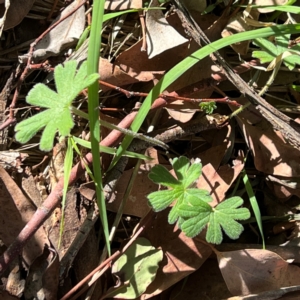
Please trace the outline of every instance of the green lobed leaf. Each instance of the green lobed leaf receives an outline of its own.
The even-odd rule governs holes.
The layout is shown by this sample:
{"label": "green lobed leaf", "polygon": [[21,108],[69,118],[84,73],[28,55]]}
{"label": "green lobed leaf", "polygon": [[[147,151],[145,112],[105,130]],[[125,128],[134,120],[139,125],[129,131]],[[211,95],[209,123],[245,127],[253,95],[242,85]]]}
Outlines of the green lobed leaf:
{"label": "green lobed leaf", "polygon": [[68,61],[64,65],[59,65],[55,68],[54,75],[57,91],[57,93],[53,91],[43,84],[38,84],[33,87],[25,100],[30,104],[48,109],[34,116],[22,121],[15,126],[16,136],[16,140],[22,143],[25,143],[29,140],[40,130],[44,128],[40,143],[40,150],[49,151],[53,146],[53,142],[57,130],[61,136],[68,136],[74,125],[73,119],[71,115],[71,103],[80,92],[94,82],[99,78],[99,74],[92,74],[87,77],[87,67],[84,61],[76,74],[77,62],[75,61]]}
{"label": "green lobed leaf", "polygon": [[178,210],[179,204],[188,203],[188,199],[195,198],[202,196],[207,202],[211,201],[211,198],[206,191],[190,188],[190,185],[194,183],[198,179],[201,174],[201,166],[200,162],[190,163],[189,159],[185,157],[173,158],[172,165],[178,180],[171,175],[167,169],[160,165],[154,166],[149,174],[149,178],[154,182],[171,188],[168,190],[157,191],[149,194],[148,197],[149,203],[154,211],[160,211],[168,207],[171,203],[175,202],[168,216],[168,221],[171,225],[179,219]]}
{"label": "green lobed leaf", "polygon": [[180,182],[176,179],[170,173],[166,168],[161,165],[155,165],[151,170],[148,177],[155,183],[160,184],[167,187],[171,187],[175,188],[176,186],[180,185]]}
{"label": "green lobed leaf", "polygon": [[173,159],[172,164],[177,177],[179,181],[181,181],[183,185],[187,188],[188,187],[198,179],[201,174],[202,166],[200,162],[199,163],[195,163],[190,165],[190,161],[187,157],[181,156],[181,157]]}
{"label": "green lobed leaf", "polygon": [[282,34],[284,35],[279,35],[275,37],[275,44],[271,42],[265,38],[261,38],[255,39],[253,43],[261,48],[262,50],[252,52],[252,56],[256,58],[260,59],[261,63],[270,62],[277,58],[285,52],[295,52],[295,54],[290,55],[283,58],[283,63],[291,70],[295,68],[296,64],[300,64],[299,59],[299,55],[296,53],[300,51],[299,45],[293,46],[295,47],[289,48],[290,34]]}
{"label": "green lobed leaf", "polygon": [[222,230],[232,239],[237,239],[243,230],[243,226],[235,220],[244,220],[250,218],[250,211],[246,208],[237,208],[243,204],[243,199],[239,197],[233,197],[222,202],[214,209],[200,199],[191,198],[188,204],[181,204],[178,210],[178,213],[181,218],[180,225],[181,230],[189,237],[194,237],[202,231],[207,224],[208,228],[206,238],[207,242],[218,244],[222,242],[223,237]]}

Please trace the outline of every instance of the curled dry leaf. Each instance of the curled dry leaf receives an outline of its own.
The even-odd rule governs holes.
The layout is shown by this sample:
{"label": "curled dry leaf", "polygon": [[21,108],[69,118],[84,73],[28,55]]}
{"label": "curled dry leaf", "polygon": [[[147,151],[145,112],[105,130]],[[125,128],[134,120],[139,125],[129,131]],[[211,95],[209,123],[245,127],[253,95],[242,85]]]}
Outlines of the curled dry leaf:
{"label": "curled dry leaf", "polygon": [[[33,54],[33,59],[36,61],[44,60],[49,57],[58,55],[65,49],[76,43],[84,29],[85,23],[85,9],[82,5],[78,10],[66,19],[64,20],[49,32],[37,45]],[[80,3],[76,0],[67,7],[61,13],[52,23],[52,24],[56,22],[65,16],[69,13]],[[19,61],[27,61],[27,54],[19,57]]]}
{"label": "curled dry leaf", "polygon": [[[156,10],[149,10],[146,15],[146,29],[147,51],[148,55],[150,59],[163,52],[167,50],[188,42],[188,40],[178,33],[167,21],[162,11],[154,9]],[[152,0],[149,7],[158,7],[160,3],[158,0]]]}
{"label": "curled dry leaf", "polygon": [[[4,30],[7,30],[13,28],[19,24],[29,12],[35,1],[36,0],[10,0],[10,6],[7,12],[5,21],[4,26]],[[3,3],[1,4],[0,5],[0,16],[4,16],[6,8],[4,7],[7,6]]]}
{"label": "curled dry leaf", "polygon": [[300,285],[300,268],[294,265],[288,263],[275,253],[267,250],[247,249],[238,251],[222,252],[214,251],[216,252],[221,272],[229,290],[234,295],[245,295],[259,293],[264,291],[280,289],[282,287],[287,287],[296,285]]}

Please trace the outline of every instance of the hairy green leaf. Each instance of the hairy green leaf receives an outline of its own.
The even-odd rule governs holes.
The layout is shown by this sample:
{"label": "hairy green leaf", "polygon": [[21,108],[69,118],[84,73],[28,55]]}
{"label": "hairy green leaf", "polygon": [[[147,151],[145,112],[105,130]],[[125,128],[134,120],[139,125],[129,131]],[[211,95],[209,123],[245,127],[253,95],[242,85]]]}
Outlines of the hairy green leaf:
{"label": "hairy green leaf", "polygon": [[243,230],[243,226],[235,220],[244,220],[250,218],[250,211],[246,208],[237,208],[243,204],[242,198],[238,197],[233,197],[222,202],[214,208],[211,207],[200,199],[190,199],[188,204],[183,204],[179,206],[178,213],[182,219],[180,222],[180,227],[185,234],[190,237],[193,237],[200,233],[207,224],[208,228],[206,235],[206,240],[211,243],[220,244],[223,238],[222,230],[232,239],[237,239]]}
{"label": "hairy green leaf", "polygon": [[220,203],[213,209],[208,203],[212,201],[212,198],[208,191],[191,187],[201,174],[201,169],[202,165],[197,161],[191,164],[188,158],[184,157],[179,157],[172,160],[172,165],[177,178],[173,177],[166,168],[160,165],[155,166],[151,171],[148,177],[153,181],[170,189],[153,192],[148,195],[149,202],[154,211],[160,211],[168,207],[173,203],[173,206],[168,216],[168,221],[171,225],[177,221],[180,229],[189,237],[193,237],[200,233],[208,225],[206,237],[206,241],[217,244],[221,243],[223,238],[222,229],[231,239],[237,239],[243,230],[243,226],[235,220],[244,220],[250,218],[250,211],[246,208],[238,208],[244,203],[241,197],[233,197]]}
{"label": "hairy green leaf", "polygon": [[172,224],[178,220],[179,216],[177,212],[178,206],[183,203],[188,203],[189,199],[194,198],[203,198],[203,201],[208,202],[212,200],[207,191],[191,188],[191,185],[198,179],[201,174],[201,162],[196,162],[192,165],[187,157],[181,157],[173,159],[172,163],[177,179],[169,173],[167,169],[160,165],[153,167],[148,177],[154,182],[171,189],[154,192],[148,195],[149,203],[155,211],[160,211],[166,208],[175,201],[174,205],[169,214],[169,223]]}
{"label": "hairy green leaf", "polygon": [[95,73],[87,76],[87,66],[85,61],[76,73],[77,63],[76,61],[69,61],[62,65],[58,65],[55,69],[54,76],[57,92],[53,91],[45,85],[40,83],[34,86],[29,93],[26,99],[27,103],[48,109],[17,124],[15,128],[16,134],[16,140],[22,143],[25,143],[29,140],[40,130],[44,128],[40,143],[40,149],[46,151],[52,150],[53,142],[57,130],[61,136],[68,136],[74,125],[73,119],[71,113],[71,103],[82,90],[89,86],[99,78],[99,75]]}

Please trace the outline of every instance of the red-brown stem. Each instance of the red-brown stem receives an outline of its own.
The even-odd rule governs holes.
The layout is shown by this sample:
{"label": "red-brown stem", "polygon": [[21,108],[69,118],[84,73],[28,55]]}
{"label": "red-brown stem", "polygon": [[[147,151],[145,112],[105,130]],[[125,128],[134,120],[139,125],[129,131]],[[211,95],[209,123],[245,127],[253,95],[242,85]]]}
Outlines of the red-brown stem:
{"label": "red-brown stem", "polygon": [[[211,102],[226,103],[235,106],[239,107],[242,105],[237,102],[232,100],[231,101],[228,97],[218,98],[211,98],[205,99],[195,98],[191,98],[183,97],[178,95],[176,96],[172,96],[169,94],[160,94],[159,97],[163,98],[169,101],[173,101],[180,100],[188,102],[198,103],[207,102]],[[139,97],[146,97],[150,94],[147,93],[130,91],[126,90],[122,88],[106,82],[101,80],[99,80],[100,85],[104,85],[105,86],[116,90],[124,94],[129,98],[134,96]]]}
{"label": "red-brown stem", "polygon": [[[0,274],[4,272],[8,266],[21,252],[26,243],[51,214],[56,207],[60,202],[62,195],[64,183],[63,177],[61,177],[54,189],[51,192],[41,207],[39,207],[31,219],[22,230],[17,237],[0,258]],[[85,162],[81,161],[72,168],[69,179],[69,185],[73,185],[76,181],[85,171],[85,165],[92,165],[92,154],[88,153],[83,159]],[[112,146],[120,137],[122,133],[114,129],[107,137],[102,140],[100,144],[103,146]],[[131,124],[136,116],[137,112],[133,112],[127,116],[117,125],[122,128],[128,128]],[[151,110],[166,106],[168,102],[162,98],[156,99],[151,107]],[[177,95],[174,91],[171,95],[175,96]]]}

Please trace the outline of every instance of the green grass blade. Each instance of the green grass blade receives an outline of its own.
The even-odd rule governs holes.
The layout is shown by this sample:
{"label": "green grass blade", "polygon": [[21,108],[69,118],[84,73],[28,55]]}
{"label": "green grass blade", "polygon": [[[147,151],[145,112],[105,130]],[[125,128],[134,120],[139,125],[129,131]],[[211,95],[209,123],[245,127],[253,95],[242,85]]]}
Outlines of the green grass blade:
{"label": "green grass blade", "polygon": [[[91,136],[91,141],[93,160],[93,169],[95,181],[97,204],[99,208],[99,212],[103,228],[106,246],[109,254],[110,256],[111,254],[109,239],[109,232],[105,201],[102,182],[102,175],[99,152],[100,134],[100,127],[99,114],[97,108],[99,105],[99,99],[98,95],[99,85],[98,81],[88,88],[88,107],[89,121]],[[104,4],[105,0],[95,0],[93,3],[93,7],[91,28],[89,46],[88,46],[87,69],[88,74],[98,73],[101,41],[101,34],[104,10]]]}
{"label": "green grass blade", "polygon": [[[150,157],[145,155],[129,151],[125,151],[123,155],[132,158],[134,158],[144,160],[150,160],[154,159]],[[83,147],[88,148],[86,149],[91,149],[91,143],[85,140],[78,138],[74,136],[73,139],[74,141]],[[116,149],[110,147],[102,146],[100,144],[100,152],[103,152],[108,154],[115,155],[116,153]]]}
{"label": "green grass blade", "polygon": [[60,229],[58,247],[59,249],[61,243],[64,227],[65,208],[66,204],[66,197],[68,188],[68,184],[72,167],[73,159],[73,150],[72,143],[68,137],[67,144],[67,149],[64,161],[64,184],[62,202],[62,212],[61,216]]}
{"label": "green grass blade", "polygon": [[[152,104],[159,95],[161,93],[172,83],[198,62],[213,52],[235,43],[243,41],[266,37],[273,35],[295,34],[300,32],[300,24],[291,24],[287,25],[279,25],[240,33],[220,39],[198,50],[183,60],[175,66],[167,73],[166,73],[151,91],[143,103],[138,113],[131,126],[131,131],[136,132],[139,130],[149,111]],[[126,136],[118,149],[116,156],[112,162],[110,168],[115,165],[128,147],[133,139],[134,137]]]}
{"label": "green grass blade", "polygon": [[250,181],[244,169],[242,173],[243,179],[243,180],[249,199],[255,216],[256,220],[262,239],[263,249],[265,249],[265,242],[262,224],[262,220],[260,211],[258,203],[253,190]]}

